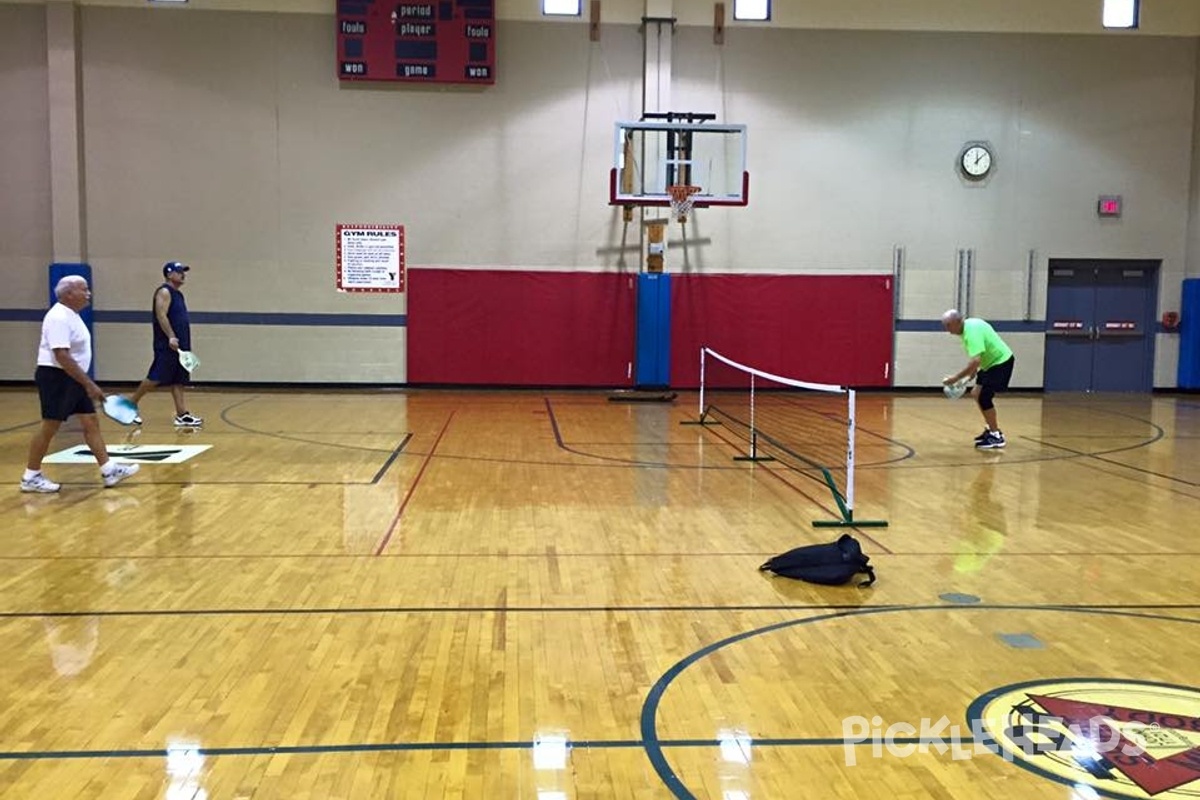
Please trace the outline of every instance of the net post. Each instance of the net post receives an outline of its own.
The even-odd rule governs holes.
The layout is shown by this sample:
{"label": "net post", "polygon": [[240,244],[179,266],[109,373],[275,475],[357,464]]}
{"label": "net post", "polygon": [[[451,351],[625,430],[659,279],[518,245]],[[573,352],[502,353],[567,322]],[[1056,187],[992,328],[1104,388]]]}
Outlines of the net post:
{"label": "net post", "polygon": [[685,420],[680,423],[682,425],[699,425],[703,426],[720,424],[717,421],[708,419],[708,411],[705,405],[705,398],[706,378],[705,374],[706,356],[707,347],[701,346],[699,354],[700,360],[700,378],[698,419],[694,421],[689,420]]}
{"label": "net post", "polygon": [[758,433],[755,420],[756,399],[755,382],[755,376],[753,372],[750,375],[750,456],[735,456],[734,461],[749,461],[753,462],[766,461],[774,461],[775,459],[770,456],[759,456],[757,447]]}
{"label": "net post", "polygon": [[847,455],[846,502],[849,517],[853,517],[855,494],[855,451],[856,429],[856,391],[851,388],[848,392],[848,432]]}
{"label": "net post", "polygon": [[757,457],[757,430],[755,417],[756,411],[756,391],[755,377],[752,373],[750,376],[750,422],[751,444],[751,457]]}
{"label": "net post", "polygon": [[814,520],[813,527],[888,527],[886,520],[854,520],[855,475],[856,409],[856,390],[847,387],[848,397],[847,447],[846,476],[846,492],[844,496],[838,491],[832,476],[826,469],[822,471],[835,500],[842,518],[838,520]]}

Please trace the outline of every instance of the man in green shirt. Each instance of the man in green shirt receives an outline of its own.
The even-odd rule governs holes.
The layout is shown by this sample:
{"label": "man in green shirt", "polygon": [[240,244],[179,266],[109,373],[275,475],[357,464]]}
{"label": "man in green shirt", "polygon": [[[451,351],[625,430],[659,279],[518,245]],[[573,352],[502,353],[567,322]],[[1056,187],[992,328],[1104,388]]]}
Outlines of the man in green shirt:
{"label": "man in green shirt", "polygon": [[957,373],[946,377],[942,383],[949,385],[974,376],[977,382],[973,392],[987,427],[975,440],[975,447],[982,449],[1000,449],[1006,447],[1006,440],[998,425],[993,399],[995,394],[1008,388],[1015,362],[1015,358],[1011,349],[987,321],[977,318],[964,318],[958,310],[950,309],[942,317],[943,328],[952,335],[961,336],[963,347],[969,359],[967,365]]}

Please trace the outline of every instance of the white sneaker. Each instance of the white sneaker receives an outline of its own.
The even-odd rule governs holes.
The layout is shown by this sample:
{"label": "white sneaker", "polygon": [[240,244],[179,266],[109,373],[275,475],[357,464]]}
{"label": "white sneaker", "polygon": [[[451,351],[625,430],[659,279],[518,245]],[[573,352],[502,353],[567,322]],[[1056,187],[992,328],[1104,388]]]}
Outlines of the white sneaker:
{"label": "white sneaker", "polygon": [[203,419],[195,416],[188,412],[178,415],[174,419],[174,425],[178,427],[200,427],[203,423]]}
{"label": "white sneaker", "polygon": [[139,471],[139,464],[114,464],[108,473],[102,473],[103,481],[106,488],[113,487],[122,480],[135,474]]}
{"label": "white sneaker", "polygon": [[21,492],[42,493],[54,493],[59,491],[61,487],[60,483],[53,482],[40,472],[39,472],[31,478],[21,480],[20,487]]}

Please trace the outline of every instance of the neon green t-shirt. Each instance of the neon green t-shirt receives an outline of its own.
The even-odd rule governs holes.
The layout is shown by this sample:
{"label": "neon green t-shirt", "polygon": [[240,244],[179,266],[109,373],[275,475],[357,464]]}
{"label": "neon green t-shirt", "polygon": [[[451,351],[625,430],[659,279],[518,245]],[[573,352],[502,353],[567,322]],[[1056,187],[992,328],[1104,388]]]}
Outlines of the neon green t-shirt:
{"label": "neon green t-shirt", "polygon": [[969,358],[980,357],[980,370],[986,370],[1006,361],[1013,355],[1012,351],[987,321],[977,318],[968,318],[963,321],[962,344]]}

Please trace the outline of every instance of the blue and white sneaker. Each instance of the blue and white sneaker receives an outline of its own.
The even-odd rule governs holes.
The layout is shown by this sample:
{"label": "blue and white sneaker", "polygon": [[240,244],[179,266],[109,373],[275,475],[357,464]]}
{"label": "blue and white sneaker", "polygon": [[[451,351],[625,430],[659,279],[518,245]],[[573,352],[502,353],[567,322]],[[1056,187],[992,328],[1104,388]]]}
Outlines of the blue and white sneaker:
{"label": "blue and white sneaker", "polygon": [[981,449],[1003,449],[1006,445],[1006,440],[1002,432],[996,431],[987,431],[984,437],[976,442],[976,448]]}
{"label": "blue and white sneaker", "polygon": [[61,487],[59,483],[52,481],[39,471],[39,472],[29,479],[22,478],[20,485],[20,491],[28,493],[55,493],[59,491]]}
{"label": "blue and white sneaker", "polygon": [[105,488],[111,488],[121,481],[135,474],[139,471],[139,465],[135,463],[133,464],[115,463],[110,461],[105,465],[106,469],[102,469],[101,472]]}

